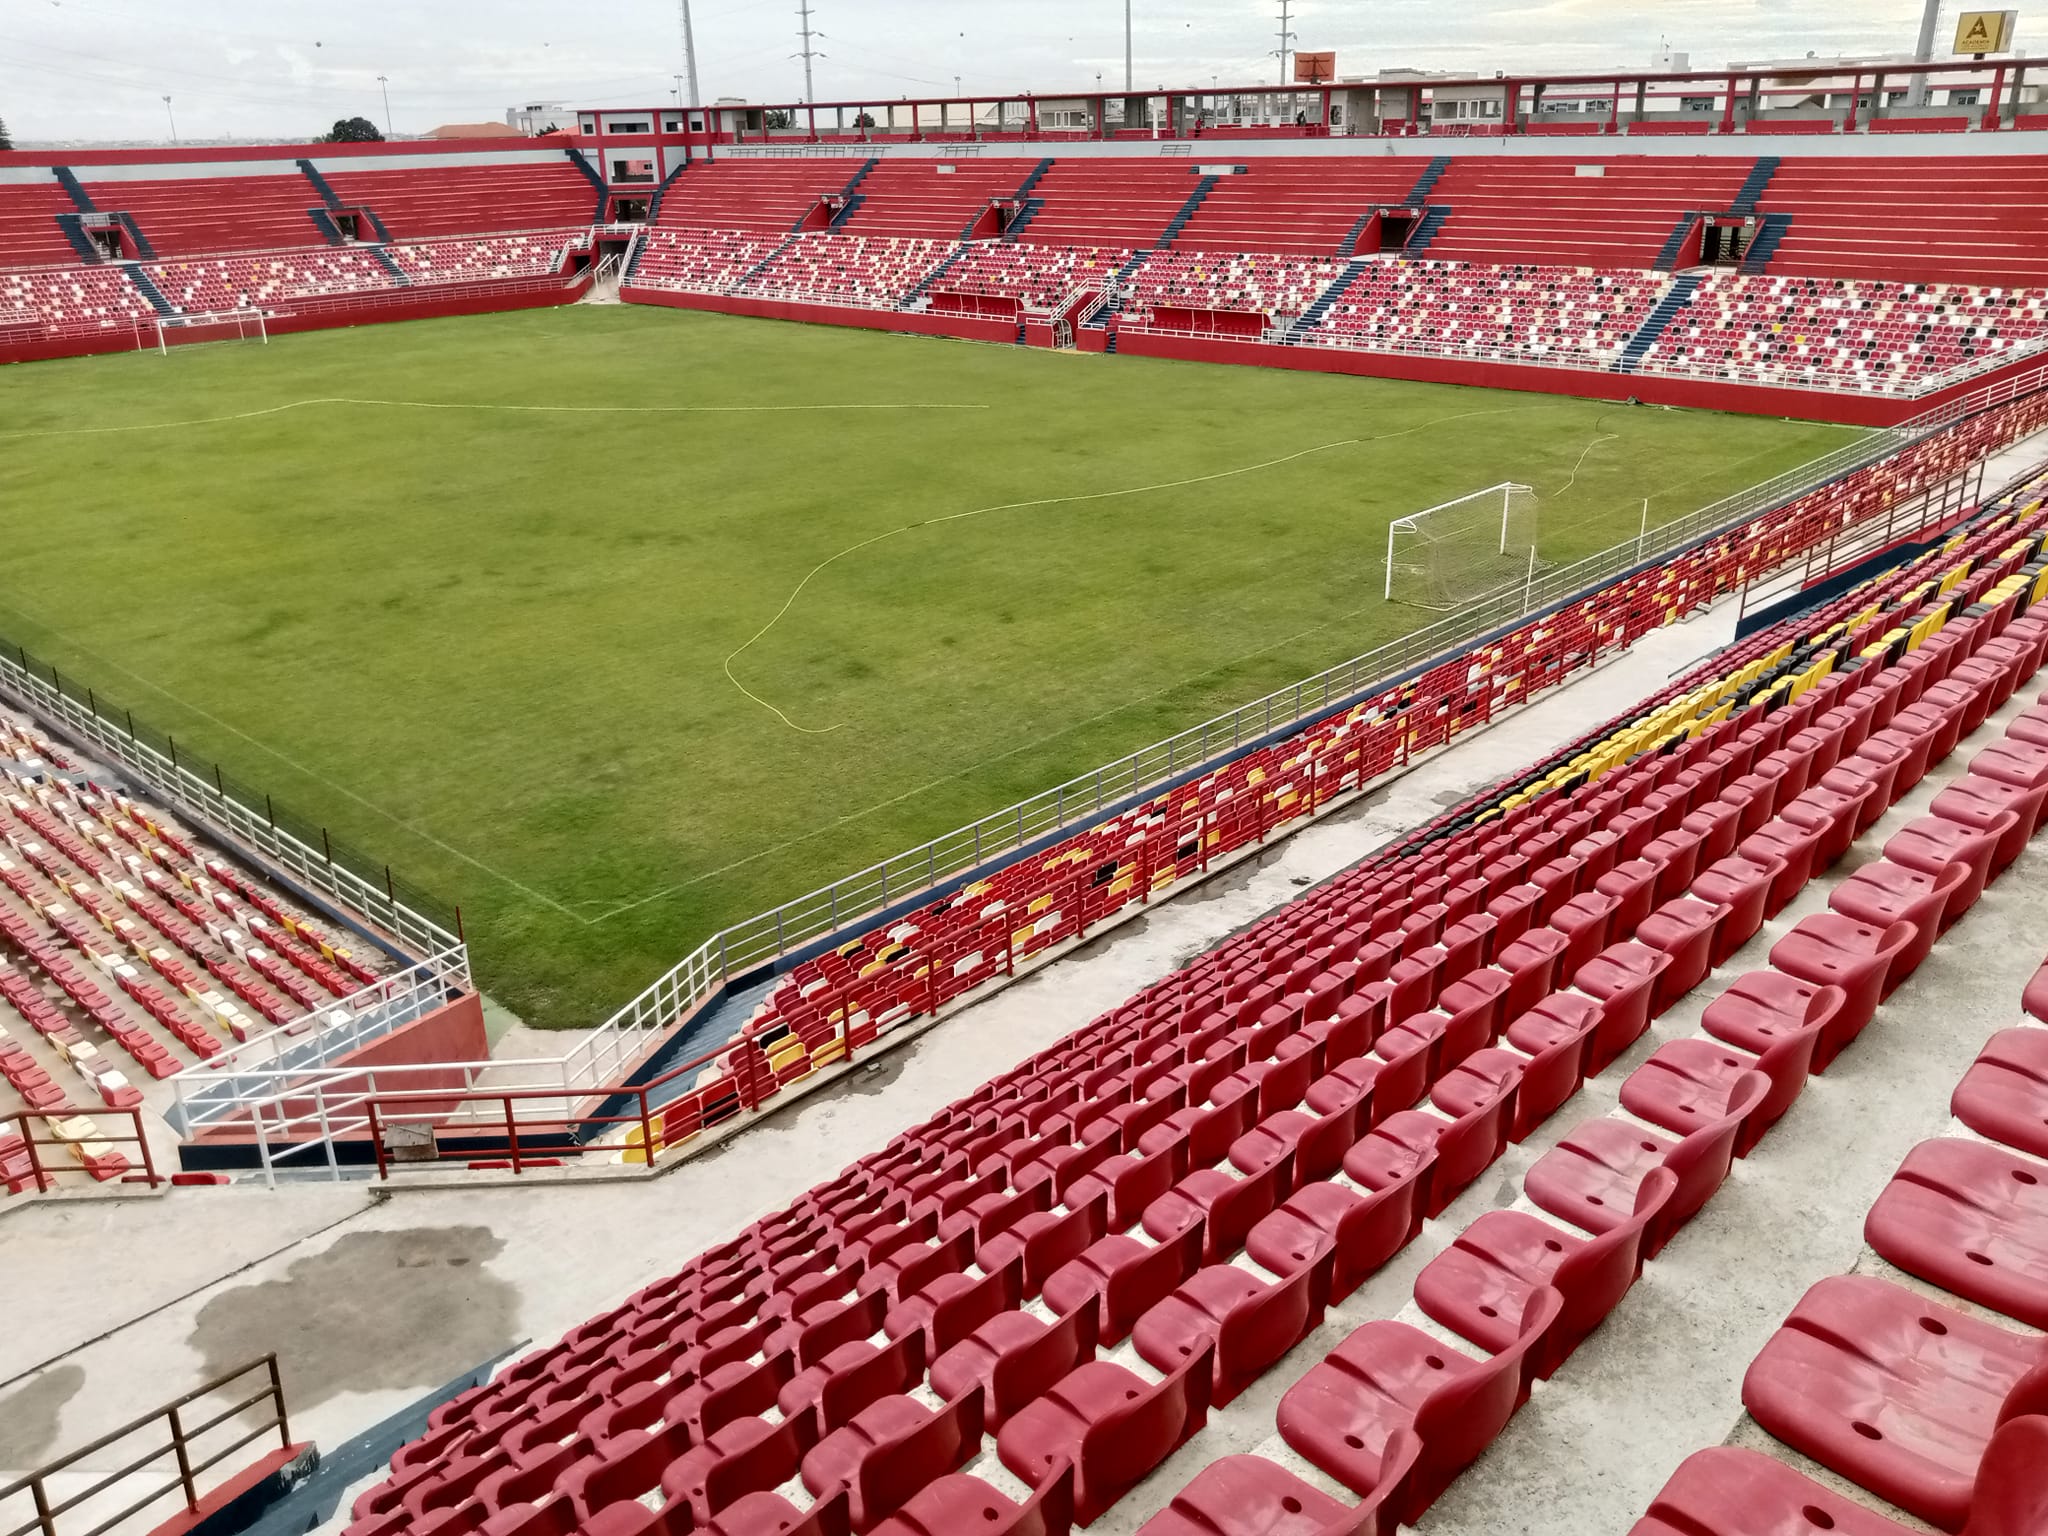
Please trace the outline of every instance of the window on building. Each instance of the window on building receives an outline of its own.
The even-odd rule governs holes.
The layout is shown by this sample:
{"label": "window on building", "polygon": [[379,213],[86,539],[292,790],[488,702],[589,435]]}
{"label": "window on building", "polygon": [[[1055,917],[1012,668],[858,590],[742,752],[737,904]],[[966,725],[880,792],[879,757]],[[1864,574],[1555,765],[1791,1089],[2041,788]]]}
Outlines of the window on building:
{"label": "window on building", "polygon": [[1975,106],[1981,104],[1980,90],[1973,88],[1952,90],[1949,94],[1949,104],[1953,106]]}
{"label": "window on building", "polygon": [[1714,110],[1717,104],[1715,98],[1708,96],[1682,96],[1679,105],[1682,112],[1704,112]]}

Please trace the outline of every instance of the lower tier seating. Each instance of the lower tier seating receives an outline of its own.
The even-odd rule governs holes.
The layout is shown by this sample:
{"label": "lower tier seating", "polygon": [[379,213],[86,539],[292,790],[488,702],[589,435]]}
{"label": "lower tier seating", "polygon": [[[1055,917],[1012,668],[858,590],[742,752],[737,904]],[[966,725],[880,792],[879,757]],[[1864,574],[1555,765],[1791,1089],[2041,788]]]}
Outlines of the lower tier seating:
{"label": "lower tier seating", "polygon": [[1607,367],[1644,322],[1670,282],[1663,274],[1599,272],[1586,269],[1423,261],[1373,261],[1300,339],[1314,345],[1586,367]]}
{"label": "lower tier seating", "polygon": [[646,231],[631,281],[636,285],[667,290],[713,294],[725,292],[774,253],[789,237],[783,233],[757,233],[745,231],[663,227]]}
{"label": "lower tier seating", "polygon": [[1236,312],[1260,316],[1271,322],[1288,322],[1300,316],[1346,268],[1342,261],[1170,250],[1149,253],[1123,285],[1123,324],[1173,329],[1175,318],[1205,312]]}
{"label": "lower tier seating", "polygon": [[[1619,1056],[2003,703],[2048,654],[2048,517],[2036,492],[1978,515],[1949,543],[1744,642],[1550,762],[1484,793],[1417,840],[1288,905],[619,1305],[443,1405],[351,1511],[350,1534],[700,1530],[722,1533],[1056,1531],[1097,1520],[1271,1368],[1501,1154]],[[2012,751],[1972,772],[1887,845],[1865,907],[1805,918],[1709,1010],[1713,1052],[1667,1047],[1626,1079],[1621,1116],[1589,1120],[1533,1166],[1525,1187],[1556,1235],[1483,1217],[1417,1280],[1417,1302],[1463,1346],[1392,1320],[1366,1320],[1281,1397],[1276,1434],[1322,1482],[1262,1458],[1228,1458],[1202,1471],[1147,1528],[1155,1536],[1362,1532],[1414,1521],[1615,1303],[1834,1053],[1849,1047],[1941,929],[2031,837],[2048,802],[2048,757]]]}
{"label": "lower tier seating", "polygon": [[84,337],[108,330],[128,331],[155,313],[145,296],[130,280],[124,269],[113,267],[88,267],[0,273],[0,316],[12,316],[14,325],[33,327],[38,334],[56,337]]}
{"label": "lower tier seating", "polygon": [[955,241],[928,239],[902,239],[806,232],[784,246],[748,280],[747,291],[758,295],[861,307],[889,307],[905,298],[929,272],[953,252]]}
{"label": "lower tier seating", "polygon": [[[969,307],[987,300],[1012,312],[1048,312],[1077,289],[1093,288],[1097,292],[1131,259],[1127,249],[1095,246],[1045,246],[1021,243],[979,242],[967,245],[962,255],[941,273],[929,290],[934,307]],[[950,305],[950,299],[970,302]]]}
{"label": "lower tier seating", "polygon": [[1870,393],[1907,393],[1998,365],[2040,349],[2048,335],[2048,292],[1833,278],[1719,274],[1710,275],[1650,346],[1640,367],[1648,371],[1762,384],[1854,389]]}
{"label": "lower tier seating", "polygon": [[569,244],[582,238],[577,231],[553,231],[491,236],[481,238],[393,246],[388,249],[393,262],[413,285],[483,282],[547,276],[561,270]]}
{"label": "lower tier seating", "polygon": [[389,270],[364,249],[328,248],[300,252],[155,263],[143,269],[172,306],[184,312],[224,311],[239,308],[264,308],[303,299],[386,293],[397,286]]}

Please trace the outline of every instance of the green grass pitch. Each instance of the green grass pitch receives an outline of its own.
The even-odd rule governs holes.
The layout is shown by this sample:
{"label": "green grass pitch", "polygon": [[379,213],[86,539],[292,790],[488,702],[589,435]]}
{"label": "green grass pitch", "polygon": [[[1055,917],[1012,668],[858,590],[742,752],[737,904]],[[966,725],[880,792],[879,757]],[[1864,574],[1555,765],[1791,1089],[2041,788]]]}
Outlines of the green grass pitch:
{"label": "green grass pitch", "polygon": [[[1379,600],[1387,520],[1509,478],[1542,492],[1543,555],[1565,561],[1630,536],[1649,495],[1653,522],[1681,514],[1849,441],[1837,427],[1436,386],[1005,348],[643,308],[590,307],[333,331],[275,340],[17,367],[0,371],[0,631],[462,908],[482,985],[503,1004],[542,1027],[592,1024],[720,927],[1396,635],[1429,617]],[[303,402],[333,400],[579,407],[542,412]],[[755,409],[846,405],[980,409]]]}

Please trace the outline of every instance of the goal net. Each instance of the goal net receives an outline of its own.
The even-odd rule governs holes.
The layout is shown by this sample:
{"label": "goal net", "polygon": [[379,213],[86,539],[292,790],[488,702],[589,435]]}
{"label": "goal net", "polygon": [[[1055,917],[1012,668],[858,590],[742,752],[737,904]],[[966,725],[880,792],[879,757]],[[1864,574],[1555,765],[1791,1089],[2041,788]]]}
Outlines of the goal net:
{"label": "goal net", "polygon": [[267,324],[264,312],[256,309],[240,309],[228,311],[159,316],[156,320],[154,339],[159,353],[167,353],[170,347],[220,342],[251,342],[267,345]]}
{"label": "goal net", "polygon": [[1537,494],[1528,486],[1507,481],[1393,521],[1388,528],[1385,599],[1434,610],[1451,610],[1527,579],[1533,568],[1538,530]]}

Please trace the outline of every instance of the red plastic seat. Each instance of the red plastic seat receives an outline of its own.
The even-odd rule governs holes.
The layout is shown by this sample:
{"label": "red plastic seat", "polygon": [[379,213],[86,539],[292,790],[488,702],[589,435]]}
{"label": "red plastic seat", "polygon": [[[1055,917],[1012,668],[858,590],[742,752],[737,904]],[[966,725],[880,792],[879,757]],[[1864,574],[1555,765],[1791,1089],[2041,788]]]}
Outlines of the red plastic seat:
{"label": "red plastic seat", "polygon": [[958,1399],[974,1386],[981,1387],[986,1424],[998,1429],[1013,1413],[1083,1363],[1095,1358],[1098,1314],[1095,1307],[1082,1307],[1046,1323],[1026,1311],[1001,1313],[931,1364],[930,1387],[947,1400]]}
{"label": "red plastic seat", "polygon": [[1615,904],[1610,919],[1612,933],[1630,936],[1655,907],[1655,893],[1661,872],[1660,866],[1645,859],[1635,859],[1619,863],[1595,882],[1596,893],[1612,898]]}
{"label": "red plastic seat", "polygon": [[1802,1029],[1770,1042],[1760,1055],[1751,1055],[1714,1039],[1688,1038],[1667,1042],[1621,1083],[1621,1106],[1639,1118],[1681,1136],[1723,1115],[1740,1079],[1749,1072],[1761,1072],[1772,1085],[1745,1122],[1735,1142],[1735,1156],[1745,1157],[1804,1089],[1819,1031]]}
{"label": "red plastic seat", "polygon": [[1550,919],[1549,928],[1565,936],[1566,944],[1559,963],[1559,974],[1565,977],[1575,977],[1578,971],[1607,945],[1618,902],[1612,897],[1596,891],[1581,894],[1560,906]]}
{"label": "red plastic seat", "polygon": [[1813,984],[1765,968],[1744,974],[1704,1010],[1700,1023],[1707,1035],[1760,1057],[1787,1040],[1803,1037],[1812,1042],[1807,1054],[1817,1072],[1820,1042],[1847,999],[1840,988]]}
{"label": "red plastic seat", "polygon": [[[1993,742],[1977,754],[1968,766],[1970,774],[2008,784],[2016,788],[2048,790],[2048,747],[2008,737]],[[2030,833],[2040,830],[2043,821],[2048,819],[2048,800],[2044,800]]]}
{"label": "red plastic seat", "polygon": [[1580,1090],[1586,1075],[1593,1036],[1605,1015],[1602,1003],[1577,993],[1560,993],[1550,996],[1509,1025],[1503,1038],[1530,1057],[1517,1092],[1517,1109],[1511,1139],[1519,1142]]}
{"label": "red plastic seat", "polygon": [[1434,1162],[1423,1212],[1426,1219],[1439,1215],[1454,1199],[1500,1157],[1507,1144],[1506,1123],[1511,1106],[1512,1086],[1498,1093],[1484,1094],[1467,1111],[1450,1118],[1420,1110],[1401,1111],[1376,1128],[1372,1136],[1406,1149],[1411,1159]]}
{"label": "red plastic seat", "polygon": [[1916,820],[1895,834],[1882,848],[1885,860],[1939,876],[1953,863],[1965,863],[1972,873],[1952,899],[1950,921],[1980,898],[1988,880],[1999,837],[1995,833],[1966,826],[1946,818],[1931,815]]}
{"label": "red plastic seat", "polygon": [[1760,863],[1771,863],[1777,866],[1766,904],[1766,918],[1774,916],[1795,898],[1811,878],[1815,869],[1815,855],[1824,834],[1822,829],[1801,826],[1785,819],[1781,814],[1738,845],[1738,854]]}
{"label": "red plastic seat", "polygon": [[2048,1167],[1994,1145],[1955,1139],[1936,1139],[1916,1145],[1873,1206],[1865,1222],[1865,1239],[1885,1260],[1952,1293],[2039,1328],[2048,1328]]}
{"label": "red plastic seat", "polygon": [[[850,1536],[852,1526],[848,1511],[850,1494],[843,1488],[801,1511],[775,1492],[748,1493],[714,1518],[708,1529],[709,1536]],[[670,1536],[684,1536],[681,1532],[672,1531]]]}
{"label": "red plastic seat", "polygon": [[1497,953],[1495,965],[1511,977],[1510,986],[1502,998],[1500,1017],[1512,1020],[1527,1012],[1553,991],[1560,972],[1559,967],[1570,942],[1563,933],[1548,927],[1530,929]]}
{"label": "red plastic seat", "polygon": [[1524,883],[1502,888],[1497,880],[1494,885],[1499,892],[1486,906],[1486,913],[1494,919],[1493,957],[1497,960],[1501,950],[1508,946],[1539,922],[1544,893],[1540,887]]}
{"label": "red plastic seat", "polygon": [[1973,1131],[2021,1151],[2048,1159],[2048,1029],[2021,1027],[2000,1031],[1991,1038],[1957,1086],[1951,1098],[1951,1111]]}
{"label": "red plastic seat", "polygon": [[1644,1257],[1655,1257],[1674,1233],[1698,1212],[1726,1178],[1742,1122],[1769,1091],[1770,1083],[1761,1073],[1748,1073],[1740,1080],[1723,1116],[1678,1140],[1666,1140],[1619,1119],[1604,1118],[1586,1121],[1528,1169],[1524,1192],[1538,1207],[1591,1233],[1605,1233],[1629,1218],[1642,1183],[1652,1169],[1665,1166],[1678,1176],[1678,1188],[1644,1237]]}
{"label": "red plastic seat", "polygon": [[923,1378],[926,1360],[922,1330],[912,1330],[879,1347],[862,1338],[833,1350],[818,1363],[797,1374],[778,1394],[777,1405],[784,1418],[793,1418],[822,1408],[829,1395],[833,1408],[821,1421],[825,1427],[833,1427],[878,1397],[908,1391]]}
{"label": "red plastic seat", "polygon": [[1249,1229],[1276,1207],[1292,1186],[1292,1159],[1283,1153],[1275,1162],[1259,1172],[1241,1178],[1217,1168],[1197,1168],[1146,1209],[1141,1219],[1145,1232],[1163,1243],[1197,1225],[1205,1228],[1204,1262],[1222,1263],[1241,1248]]}
{"label": "red plastic seat", "polygon": [[1426,1315],[1487,1351],[1496,1352],[1512,1345],[1531,1295],[1548,1285],[1562,1297],[1559,1317],[1541,1353],[1535,1374],[1546,1379],[1612,1311],[1642,1272],[1642,1236],[1677,1189],[1678,1177],[1667,1169],[1654,1169],[1642,1180],[1631,1216],[1599,1236],[1584,1239],[1525,1212],[1495,1209],[1480,1216],[1417,1276],[1414,1295]]}
{"label": "red plastic seat", "polygon": [[1250,1257],[1273,1274],[1291,1274],[1316,1263],[1325,1252],[1332,1255],[1329,1301],[1341,1301],[1397,1253],[1420,1227],[1432,1163],[1425,1160],[1384,1179],[1363,1196],[1333,1181],[1309,1183],[1296,1190],[1279,1208],[1262,1219],[1247,1236],[1245,1250]]}
{"label": "red plastic seat", "polygon": [[2000,1419],[2048,1410],[2048,1337],[2015,1333],[1871,1276],[1830,1277],[1811,1288],[1756,1357],[1744,1379],[1743,1402],[1764,1430],[1832,1470],[1943,1530],[1958,1531],[1968,1519],[1974,1475]]}
{"label": "red plastic seat", "polygon": [[2004,870],[2025,850],[2048,796],[2048,787],[2028,788],[1967,773],[1936,794],[1929,808],[1934,815],[1996,837],[1990,869],[1993,877]]}
{"label": "red plastic seat", "polygon": [[1369,1094],[1361,1090],[1354,1101],[1321,1115],[1306,1110],[1286,1109],[1265,1118],[1232,1144],[1228,1161],[1242,1173],[1250,1174],[1268,1166],[1283,1155],[1292,1155],[1297,1182],[1327,1177],[1340,1166],[1343,1153],[1362,1133]]}
{"label": "red plastic seat", "polygon": [[981,1536],[1068,1536],[1073,1524],[1073,1467],[1063,1462],[1046,1477],[1022,1506],[1015,1503],[981,1479],[963,1473],[939,1478],[926,1486],[874,1530],[871,1536],[954,1536],[971,1530]]}
{"label": "red plastic seat", "polygon": [[1913,924],[1916,939],[1895,957],[1893,964],[1901,979],[1915,971],[1930,952],[1937,937],[1947,927],[1949,908],[1970,874],[1966,865],[1952,864],[1944,874],[1932,874],[1880,859],[1856,871],[1829,895],[1829,908],[1845,917],[1875,927],[1887,927],[1896,921]]}
{"label": "red plastic seat", "polygon": [[955,1471],[979,1454],[983,1431],[982,1400],[978,1386],[933,1410],[909,1396],[889,1396],[871,1404],[826,1437],[802,1459],[801,1475],[806,1487],[819,1498],[842,1486],[851,1490],[850,1518],[855,1532],[867,1532],[934,1479]]}
{"label": "red plastic seat", "polygon": [[1163,1373],[1175,1370],[1205,1345],[1212,1347],[1214,1367],[1211,1406],[1223,1407],[1321,1322],[1322,1307],[1318,1297],[1327,1294],[1329,1254],[1317,1264],[1304,1267],[1288,1278],[1268,1283],[1242,1268],[1227,1264],[1203,1268],[1155,1305],[1138,1322],[1130,1335],[1137,1354]]}
{"label": "red plastic seat", "polygon": [[1272,1461],[1253,1455],[1226,1455],[1205,1467],[1162,1511],[1140,1529],[1139,1536],[1395,1536],[1397,1496],[1421,1453],[1421,1443],[1411,1431],[1397,1431],[1387,1439],[1374,1489],[1359,1506],[1346,1505],[1306,1483]]}
{"label": "red plastic seat", "polygon": [[774,1423],[760,1417],[745,1417],[732,1422],[670,1464],[661,1475],[660,1486],[666,1504],[684,1503],[699,1524],[748,1493],[772,1490],[797,1474],[802,1457],[816,1440],[816,1423],[811,1414]]}
{"label": "red plastic seat", "polygon": [[1720,925],[1729,915],[1729,907],[1694,897],[1679,897],[1655,909],[1636,930],[1636,942],[1670,955],[1670,966],[1658,976],[1651,1003],[1652,1015],[1661,1015],[1710,973]]}
{"label": "red plastic seat", "polygon": [[1009,1418],[997,1435],[997,1452],[1005,1467],[1034,1487],[1050,1475],[1061,1461],[1075,1467],[1075,1521],[1088,1525],[1205,1425],[1212,1366],[1211,1347],[1205,1345],[1163,1381],[1152,1385],[1120,1365],[1100,1360],[1080,1367]]}
{"label": "red plastic seat", "polygon": [[1812,871],[1817,874],[1833,866],[1847,851],[1855,836],[1862,817],[1878,788],[1874,782],[1866,781],[1832,789],[1824,782],[1814,784],[1779,811],[1782,820],[1818,833],[1812,856]]}
{"label": "red plastic seat", "polygon": [[[1811,1536],[1816,1531],[1834,1531],[1843,1536],[1909,1536],[1909,1529],[1827,1489],[1780,1461],[1746,1449],[1722,1446],[1696,1453],[1681,1464],[1629,1536]],[[1996,1430],[1977,1469],[1961,1536],[2035,1536],[2048,1527],[2048,1481],[2039,1471],[2048,1461],[2048,1418],[2033,1415],[2011,1418]]]}
{"label": "red plastic seat", "polygon": [[1278,1407],[1278,1428],[1288,1444],[1313,1464],[1361,1496],[1370,1496],[1381,1484],[1389,1447],[1398,1431],[1413,1431],[1422,1448],[1396,1513],[1403,1523],[1413,1524],[1458,1473],[1489,1446],[1527,1396],[1539,1348],[1560,1313],[1561,1297],[1549,1288],[1536,1292],[1522,1315],[1514,1344],[1487,1359],[1477,1361],[1450,1349],[1428,1334],[1395,1321],[1371,1321],[1352,1333],[1286,1393]]}
{"label": "red plastic seat", "polygon": [[1572,978],[1572,988],[1601,1002],[1602,1019],[1593,1036],[1586,1065],[1588,1075],[1597,1075],[1623,1054],[1649,1029],[1652,1000],[1660,979],[1671,964],[1671,955],[1630,940],[1611,946],[1589,960]]}
{"label": "red plastic seat", "polygon": [[1816,1071],[1823,1069],[1868,1025],[1879,1004],[1897,982],[1891,975],[1895,960],[1912,946],[1919,935],[1912,924],[1900,921],[1881,928],[1830,911],[1808,915],[1772,947],[1769,957],[1772,968],[1818,986],[1840,987],[1844,1000],[1815,1054]]}
{"label": "red plastic seat", "polygon": [[1198,1271],[1206,1237],[1199,1223],[1158,1244],[1150,1246],[1131,1234],[1115,1233],[1100,1240],[1049,1278],[1042,1294],[1045,1304],[1063,1316],[1094,1301],[1099,1311],[1098,1342],[1113,1346],[1127,1337],[1139,1318]]}
{"label": "red plastic seat", "polygon": [[1107,1224],[1110,1231],[1124,1231],[1136,1223],[1147,1205],[1171,1188],[1187,1171],[1189,1145],[1186,1138],[1170,1141],[1149,1153],[1134,1151],[1110,1156],[1070,1186],[1066,1201],[1076,1207],[1106,1193],[1109,1197]]}
{"label": "red plastic seat", "polygon": [[1717,930],[1710,963],[1715,968],[1725,963],[1760,930],[1766,918],[1768,902],[1784,862],[1775,858],[1765,861],[1737,853],[1719,861],[1696,876],[1691,892],[1698,898],[1728,908],[1728,913]]}

